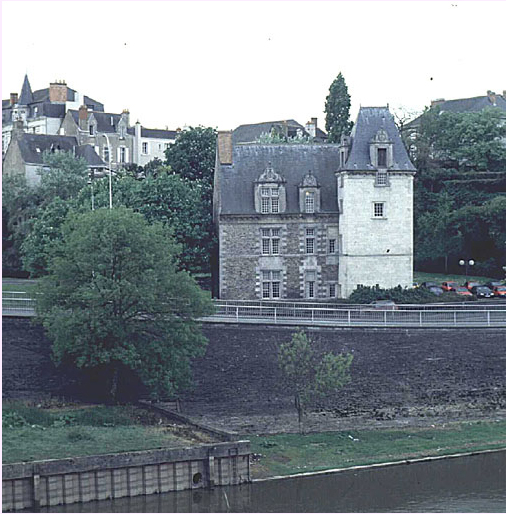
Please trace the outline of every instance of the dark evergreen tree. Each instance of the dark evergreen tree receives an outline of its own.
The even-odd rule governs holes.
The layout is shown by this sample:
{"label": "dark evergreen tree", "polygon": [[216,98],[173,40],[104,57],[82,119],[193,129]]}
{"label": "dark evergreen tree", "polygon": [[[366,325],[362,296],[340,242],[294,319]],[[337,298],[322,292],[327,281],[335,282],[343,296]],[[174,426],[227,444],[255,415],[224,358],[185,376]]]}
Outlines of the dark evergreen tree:
{"label": "dark evergreen tree", "polygon": [[326,119],[326,129],[328,136],[328,142],[333,143],[339,142],[342,134],[348,135],[352,128],[353,124],[349,119],[349,114],[351,103],[350,97],[346,83],[343,76],[340,72],[329,88],[329,94],[326,99],[325,107]]}

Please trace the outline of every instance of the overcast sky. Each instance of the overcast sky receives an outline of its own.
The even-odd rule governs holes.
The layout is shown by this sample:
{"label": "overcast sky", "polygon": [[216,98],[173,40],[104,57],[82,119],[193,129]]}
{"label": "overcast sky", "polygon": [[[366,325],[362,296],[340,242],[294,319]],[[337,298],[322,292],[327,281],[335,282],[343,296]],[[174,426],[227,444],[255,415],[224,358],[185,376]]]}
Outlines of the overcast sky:
{"label": "overcast sky", "polygon": [[132,124],[138,119],[148,128],[170,128],[201,125],[227,130],[242,124],[292,118],[302,123],[317,116],[319,126],[324,127],[324,103],[330,84],[341,70],[346,80],[352,103],[352,117],[356,116],[359,106],[388,105],[413,111],[420,110],[434,98],[460,98],[484,95],[489,88],[499,93],[506,89],[505,38],[506,2],[384,1],[187,1],[182,1],[2,2],[2,98],[8,98],[10,92],[19,92],[26,72],[33,90],[45,88],[52,80],[63,79],[72,88],[104,103],[107,112],[121,112],[125,107],[130,110]]}

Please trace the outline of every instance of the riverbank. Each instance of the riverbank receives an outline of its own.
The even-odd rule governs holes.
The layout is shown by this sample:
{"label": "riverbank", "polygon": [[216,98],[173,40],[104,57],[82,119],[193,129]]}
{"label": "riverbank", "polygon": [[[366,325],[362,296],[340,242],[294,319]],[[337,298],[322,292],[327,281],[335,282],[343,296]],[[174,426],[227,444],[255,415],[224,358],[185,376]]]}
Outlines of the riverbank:
{"label": "riverbank", "polygon": [[284,434],[264,436],[250,435],[251,450],[254,454],[251,470],[252,479],[296,474],[333,469],[423,458],[428,457],[506,448],[506,420],[486,420],[450,422],[419,427],[407,427],[399,429],[366,429],[307,434]]}

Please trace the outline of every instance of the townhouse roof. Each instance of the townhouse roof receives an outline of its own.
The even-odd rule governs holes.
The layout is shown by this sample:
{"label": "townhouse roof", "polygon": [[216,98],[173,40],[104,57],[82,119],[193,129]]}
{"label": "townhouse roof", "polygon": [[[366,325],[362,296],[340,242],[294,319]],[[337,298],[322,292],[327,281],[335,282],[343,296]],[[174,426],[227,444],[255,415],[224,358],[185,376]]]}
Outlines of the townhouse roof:
{"label": "townhouse roof", "polygon": [[[152,129],[141,127],[141,137],[147,138],[162,139],[167,139],[174,140],[176,137],[178,132],[176,131],[164,129]],[[127,129],[128,134],[135,135],[135,130],[134,126]]]}
{"label": "townhouse roof", "polygon": [[[299,131],[305,136],[310,136],[303,125],[292,119],[288,120],[283,120],[263,122],[251,124],[244,124],[239,126],[233,131],[232,136],[233,143],[249,143],[254,142],[263,134],[270,134],[273,128],[274,129],[281,133],[293,137]],[[327,136],[321,129],[317,128],[316,133],[316,139],[325,140]]]}
{"label": "townhouse roof", "polygon": [[[121,118],[121,114],[113,113],[98,112],[94,111],[88,111],[88,120],[93,114],[93,116],[97,123],[97,132],[111,133],[116,132],[118,124]],[[74,121],[78,125],[79,123],[79,111],[77,110],[70,109],[68,111],[71,115]]]}

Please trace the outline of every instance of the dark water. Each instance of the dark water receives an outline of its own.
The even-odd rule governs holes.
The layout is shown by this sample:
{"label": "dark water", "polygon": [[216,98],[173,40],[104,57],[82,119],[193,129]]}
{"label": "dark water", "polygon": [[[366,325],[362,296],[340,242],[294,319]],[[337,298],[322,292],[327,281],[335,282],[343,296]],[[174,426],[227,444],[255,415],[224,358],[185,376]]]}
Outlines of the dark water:
{"label": "dark water", "polygon": [[427,462],[307,477],[258,482],[237,487],[218,487],[211,491],[203,489],[109,501],[94,502],[51,508],[47,512],[370,512],[506,512],[506,451]]}

